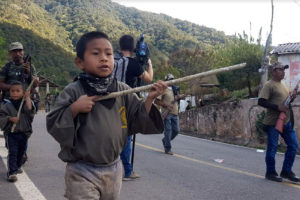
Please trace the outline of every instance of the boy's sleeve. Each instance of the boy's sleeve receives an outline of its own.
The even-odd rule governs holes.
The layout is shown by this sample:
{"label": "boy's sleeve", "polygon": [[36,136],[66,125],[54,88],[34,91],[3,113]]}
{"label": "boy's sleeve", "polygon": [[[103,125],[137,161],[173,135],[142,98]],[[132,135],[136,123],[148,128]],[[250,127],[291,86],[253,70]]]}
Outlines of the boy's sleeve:
{"label": "boy's sleeve", "polygon": [[34,116],[36,112],[35,113],[36,109],[33,101],[31,100],[32,108],[33,109],[29,110],[26,105],[26,101],[25,99],[24,106],[24,111],[29,117],[30,115],[30,117],[33,121]]}
{"label": "boy's sleeve", "polygon": [[0,126],[1,130],[6,130],[7,128],[8,122],[9,124],[9,119],[11,116],[10,117],[6,106],[4,104],[2,107],[1,105],[0,114]]}
{"label": "boy's sleeve", "polygon": [[77,118],[73,119],[71,111],[70,106],[76,99],[75,98],[75,92],[70,88],[66,88],[57,98],[56,104],[54,110],[50,112],[47,116],[46,121],[47,130],[61,146],[69,148],[72,148],[73,146],[76,133],[76,129],[79,125],[78,119],[75,127],[75,122]]}
{"label": "boy's sleeve", "polygon": [[144,101],[141,100],[134,94],[127,96],[127,113],[129,134],[141,133],[144,134],[158,134],[163,132],[164,130],[164,125],[159,111],[153,104],[152,106],[149,113],[147,113]]}

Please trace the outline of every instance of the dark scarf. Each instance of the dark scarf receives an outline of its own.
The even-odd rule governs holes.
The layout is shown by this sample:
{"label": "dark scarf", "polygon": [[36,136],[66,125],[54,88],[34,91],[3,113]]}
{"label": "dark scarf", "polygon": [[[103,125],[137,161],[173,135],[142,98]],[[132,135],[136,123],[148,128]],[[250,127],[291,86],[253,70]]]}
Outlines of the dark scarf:
{"label": "dark scarf", "polygon": [[18,108],[19,109],[22,99],[23,98],[17,99],[19,100],[14,100],[10,98],[10,100],[13,105],[18,112]]}
{"label": "dark scarf", "polygon": [[[111,75],[107,77],[103,78],[104,77],[94,77],[90,76],[85,73],[81,73],[73,80],[75,81],[79,80],[87,96],[93,96],[97,95],[101,96],[106,95],[112,92],[116,92],[117,90],[117,80],[112,77],[114,76]],[[100,103],[109,109],[111,109],[113,106],[115,102],[115,98],[110,98],[112,99],[108,99],[99,101]]]}

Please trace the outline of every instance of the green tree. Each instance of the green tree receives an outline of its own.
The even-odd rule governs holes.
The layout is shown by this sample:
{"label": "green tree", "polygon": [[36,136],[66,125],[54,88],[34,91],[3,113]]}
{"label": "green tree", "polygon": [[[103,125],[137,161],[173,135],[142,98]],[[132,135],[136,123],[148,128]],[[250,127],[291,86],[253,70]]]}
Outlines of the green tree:
{"label": "green tree", "polygon": [[215,67],[221,67],[228,66],[245,62],[247,63],[246,67],[240,70],[225,73],[218,75],[219,80],[222,87],[227,88],[230,90],[239,90],[247,87],[250,97],[254,95],[251,88],[254,84],[256,87],[259,83],[260,77],[258,72],[263,54],[263,47],[259,44],[253,44],[253,38],[249,37],[244,32],[243,36],[239,35],[239,37],[228,43],[220,47],[217,52],[217,56],[216,63]]}
{"label": "green tree", "polygon": [[0,66],[2,67],[5,63],[5,59],[7,52],[6,54],[7,50],[6,52],[3,47],[5,43],[5,39],[4,38],[0,36]]}

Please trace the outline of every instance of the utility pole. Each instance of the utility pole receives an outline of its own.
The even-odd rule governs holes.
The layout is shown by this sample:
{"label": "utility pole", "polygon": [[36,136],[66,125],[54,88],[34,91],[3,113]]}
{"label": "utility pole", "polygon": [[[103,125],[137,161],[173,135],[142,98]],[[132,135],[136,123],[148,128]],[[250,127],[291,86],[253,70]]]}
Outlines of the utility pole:
{"label": "utility pole", "polygon": [[264,56],[261,63],[261,67],[258,71],[262,73],[261,77],[260,90],[262,89],[263,85],[267,82],[268,76],[268,67],[270,60],[269,56],[268,55],[268,51],[270,47],[272,37],[273,21],[274,9],[273,0],[271,0],[272,11],[270,27],[270,31],[268,37],[266,41],[266,43],[264,51]]}

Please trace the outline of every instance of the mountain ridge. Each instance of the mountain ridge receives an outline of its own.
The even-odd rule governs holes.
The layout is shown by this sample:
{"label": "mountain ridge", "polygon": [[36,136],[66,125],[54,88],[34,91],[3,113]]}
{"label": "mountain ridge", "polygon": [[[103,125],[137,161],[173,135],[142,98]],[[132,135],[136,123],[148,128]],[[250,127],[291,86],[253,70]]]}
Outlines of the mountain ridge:
{"label": "mountain ridge", "polygon": [[[108,0],[97,1],[92,0],[3,0],[0,3],[0,26],[1,30],[0,34],[5,40],[4,48],[7,48],[10,42],[19,40],[21,38],[20,34],[12,35],[13,32],[23,32],[28,30],[32,32],[32,36],[27,35],[31,41],[35,37],[41,43],[47,43],[49,47],[49,57],[60,62],[50,60],[40,48],[34,48],[30,45],[35,50],[32,52],[35,59],[41,66],[41,71],[47,75],[53,75],[54,71],[48,69],[52,67],[59,68],[68,74],[66,81],[62,81],[62,78],[56,78],[55,81],[59,81],[62,86],[73,78],[76,68],[72,71],[71,66],[74,67],[73,59],[69,59],[70,55],[74,57],[74,47],[80,36],[84,33],[89,31],[100,30],[108,34],[116,51],[118,48],[118,40],[121,35],[126,34],[131,34],[137,39],[141,33],[144,33],[145,39],[149,46],[152,60],[154,66],[158,66],[164,61],[168,60],[171,53],[185,48],[190,49],[198,48],[203,49],[225,43],[230,40],[230,36],[226,36],[223,31],[217,31],[214,29],[170,17],[164,14],[157,14],[148,12],[140,11],[134,8],[129,8]],[[61,58],[57,58],[58,55],[51,51],[59,47]],[[22,38],[21,42],[27,45],[26,38]],[[36,47],[40,44],[33,42]],[[10,28],[3,28],[9,26],[10,23]],[[61,76],[59,73],[54,75]]]}

